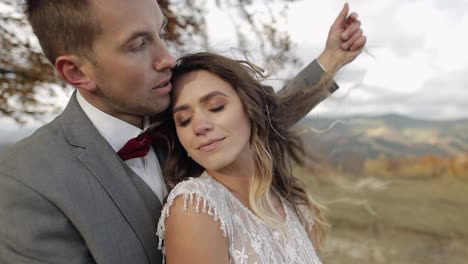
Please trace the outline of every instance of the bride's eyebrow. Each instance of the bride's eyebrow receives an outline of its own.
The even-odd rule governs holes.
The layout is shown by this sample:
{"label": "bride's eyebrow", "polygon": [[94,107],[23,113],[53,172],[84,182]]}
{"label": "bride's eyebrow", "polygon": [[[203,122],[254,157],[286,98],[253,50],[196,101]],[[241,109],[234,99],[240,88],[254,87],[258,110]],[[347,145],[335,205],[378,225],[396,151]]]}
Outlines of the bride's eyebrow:
{"label": "bride's eyebrow", "polygon": [[216,96],[218,96],[229,97],[226,94],[220,91],[215,91],[211,92],[204,96],[199,99],[200,104],[201,103],[204,103],[208,101],[212,98]]}
{"label": "bride's eyebrow", "polygon": [[[216,96],[228,97],[229,96],[220,91],[214,91],[202,96],[199,100],[199,102],[203,104],[204,103],[208,101],[212,98]],[[190,107],[186,104],[175,107],[173,110],[173,114],[177,113],[176,112],[188,109]]]}

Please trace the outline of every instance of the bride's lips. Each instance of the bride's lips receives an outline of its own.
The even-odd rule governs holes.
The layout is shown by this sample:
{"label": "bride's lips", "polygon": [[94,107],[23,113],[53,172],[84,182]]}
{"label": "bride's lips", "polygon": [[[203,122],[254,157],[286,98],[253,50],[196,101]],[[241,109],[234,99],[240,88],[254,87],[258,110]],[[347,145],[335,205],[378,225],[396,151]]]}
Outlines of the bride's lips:
{"label": "bride's lips", "polygon": [[213,139],[203,143],[197,148],[198,150],[203,152],[207,152],[211,151],[215,149],[222,144],[225,138],[224,136],[223,138]]}

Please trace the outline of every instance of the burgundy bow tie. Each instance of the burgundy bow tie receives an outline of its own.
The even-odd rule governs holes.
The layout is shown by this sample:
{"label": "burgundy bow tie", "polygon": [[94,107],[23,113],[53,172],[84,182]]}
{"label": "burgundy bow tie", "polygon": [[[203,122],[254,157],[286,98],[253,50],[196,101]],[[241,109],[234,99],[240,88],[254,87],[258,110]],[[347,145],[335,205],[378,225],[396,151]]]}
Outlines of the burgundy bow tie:
{"label": "burgundy bow tie", "polygon": [[139,157],[143,157],[146,156],[149,151],[151,147],[151,136],[146,132],[144,132],[136,137],[129,140],[117,153],[124,161],[135,158]]}

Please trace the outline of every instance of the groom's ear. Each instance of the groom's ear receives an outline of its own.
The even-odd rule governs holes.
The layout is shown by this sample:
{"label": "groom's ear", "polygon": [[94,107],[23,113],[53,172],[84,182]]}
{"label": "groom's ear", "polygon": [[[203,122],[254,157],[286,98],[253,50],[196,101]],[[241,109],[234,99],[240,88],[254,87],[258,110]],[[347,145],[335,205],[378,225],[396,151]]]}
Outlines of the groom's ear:
{"label": "groom's ear", "polygon": [[78,89],[82,89],[87,91],[92,92],[96,90],[97,86],[90,73],[87,69],[91,67],[92,63],[88,60],[78,56],[74,55],[64,55],[57,58],[55,62],[55,67],[60,77],[65,81]]}

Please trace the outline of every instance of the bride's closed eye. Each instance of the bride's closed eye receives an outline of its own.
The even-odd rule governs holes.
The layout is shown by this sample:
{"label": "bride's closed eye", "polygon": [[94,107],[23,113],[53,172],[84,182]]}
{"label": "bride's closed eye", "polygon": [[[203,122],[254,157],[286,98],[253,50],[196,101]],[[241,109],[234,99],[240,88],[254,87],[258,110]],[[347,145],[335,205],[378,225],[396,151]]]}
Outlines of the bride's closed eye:
{"label": "bride's closed eye", "polygon": [[176,122],[178,123],[178,126],[185,127],[189,124],[191,119],[193,118],[191,117],[184,120]]}
{"label": "bride's closed eye", "polygon": [[223,111],[228,103],[228,99],[223,96],[214,96],[214,97],[207,101],[205,106],[207,110],[214,113]]}
{"label": "bride's closed eye", "polygon": [[[190,122],[192,118],[192,116],[188,117],[177,117],[175,118],[176,122],[177,125],[183,127],[187,126]],[[225,109],[225,105],[223,104],[213,107],[210,107],[208,110],[211,112],[215,112],[213,113],[220,112]]]}
{"label": "bride's closed eye", "polygon": [[224,110],[225,106],[223,103],[222,105],[221,105],[214,107],[210,108],[209,111],[214,112],[219,112],[223,110]]}
{"label": "bride's closed eye", "polygon": [[174,121],[178,127],[179,126],[183,127],[187,126],[192,118],[192,115],[190,115],[187,113],[179,113],[174,116]]}

